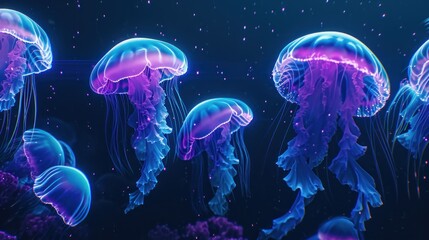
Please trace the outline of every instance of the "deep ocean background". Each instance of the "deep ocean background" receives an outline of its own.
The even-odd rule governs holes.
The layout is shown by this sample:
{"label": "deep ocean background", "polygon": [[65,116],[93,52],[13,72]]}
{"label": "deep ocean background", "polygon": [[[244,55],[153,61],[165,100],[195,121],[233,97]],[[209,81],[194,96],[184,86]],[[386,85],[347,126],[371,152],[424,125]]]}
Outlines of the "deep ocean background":
{"label": "deep ocean background", "polygon": [[[251,198],[243,198],[238,188],[232,197],[227,217],[243,226],[245,238],[255,239],[260,229],[270,227],[273,219],[284,214],[293,203],[295,195],[282,180],[285,175],[275,164],[278,155],[287,148],[282,139],[290,140],[294,135],[293,131],[285,132],[291,120],[291,114],[284,115],[276,132],[270,127],[279,121],[276,117],[285,102],[274,88],[271,76],[273,65],[281,49],[291,41],[306,34],[321,31],[341,31],[354,36],[366,44],[378,57],[383,64],[390,78],[393,96],[397,91],[400,81],[407,77],[407,65],[412,55],[429,37],[429,31],[423,20],[429,17],[429,2],[425,0],[348,1],[318,0],[283,1],[266,0],[250,1],[237,0],[181,1],[154,0],[147,1],[121,0],[74,1],[42,0],[2,0],[0,7],[17,10],[29,16],[45,30],[50,38],[54,57],[53,69],[36,76],[38,111],[37,127],[47,130],[70,144],[76,154],[78,167],[88,176],[93,192],[92,209],[84,223],[90,239],[146,239],[148,231],[158,224],[166,224],[178,228],[208,216],[197,216],[192,210],[189,198],[191,163],[170,158],[155,190],[147,197],[144,205],[124,216],[123,210],[128,200],[128,194],[135,189],[134,181],[140,176],[120,176],[114,169],[107,152],[104,124],[106,109],[104,97],[91,92],[88,81],[90,72],[98,60],[117,43],[130,37],[145,37],[158,39],[172,43],[185,53],[189,61],[188,73],[181,77],[180,92],[184,102],[189,109],[205,99],[216,97],[232,97],[244,100],[253,110],[255,120],[245,129],[245,141],[251,157]],[[407,185],[408,154],[399,144],[394,151],[396,187],[380,146],[375,145],[377,158],[381,168],[381,179],[377,177],[370,145],[365,156],[358,161],[375,178],[378,189],[384,188],[383,207],[370,210],[373,218],[366,223],[367,230],[364,234],[366,239],[427,239],[429,235],[429,180],[425,178],[429,171],[427,164],[422,167],[420,178],[420,198],[416,193],[416,185],[413,177]],[[307,208],[304,220],[296,229],[288,234],[287,239],[304,239],[314,234],[321,223],[333,216],[348,215],[356,200],[356,194],[340,184],[325,168],[337,151],[338,134],[332,139],[329,155],[317,170],[327,190],[319,193]],[[367,127],[370,119],[357,120],[363,135],[358,142],[368,146]],[[5,230],[15,234],[20,230],[8,225]],[[383,121],[385,112],[381,111],[378,116]],[[211,189],[206,188],[209,197]]]}

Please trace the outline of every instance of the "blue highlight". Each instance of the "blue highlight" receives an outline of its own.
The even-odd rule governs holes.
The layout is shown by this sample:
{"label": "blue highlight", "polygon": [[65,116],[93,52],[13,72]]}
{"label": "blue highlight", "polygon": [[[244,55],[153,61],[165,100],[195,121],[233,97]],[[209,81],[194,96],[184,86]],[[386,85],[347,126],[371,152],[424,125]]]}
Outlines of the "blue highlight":
{"label": "blue highlight", "polygon": [[66,166],[55,166],[46,170],[35,179],[33,189],[35,194],[43,203],[51,205],[63,219],[64,223],[73,227],[79,224],[85,219],[89,212],[91,204],[91,192],[89,183],[86,177],[82,172],[75,168]]}

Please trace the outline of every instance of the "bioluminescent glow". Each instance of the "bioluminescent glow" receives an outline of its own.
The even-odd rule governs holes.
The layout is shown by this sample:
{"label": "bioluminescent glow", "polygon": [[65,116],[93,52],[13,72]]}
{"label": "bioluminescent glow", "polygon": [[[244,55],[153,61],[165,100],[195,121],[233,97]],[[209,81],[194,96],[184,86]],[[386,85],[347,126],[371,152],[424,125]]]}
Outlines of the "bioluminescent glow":
{"label": "bioluminescent glow", "polygon": [[[52,60],[52,54],[50,42],[48,37],[44,30],[35,22],[27,16],[17,11],[9,9],[0,9],[0,112],[4,112],[2,119],[2,127],[0,132],[3,138],[1,145],[4,153],[8,147],[19,134],[18,129],[22,123],[22,129],[26,129],[27,117],[32,114],[29,113],[32,98],[34,98],[34,123],[36,119],[37,110],[35,84],[34,74],[42,72],[51,68]],[[15,95],[21,91],[18,101],[19,105],[16,116],[9,111],[16,103]],[[15,118],[14,127],[11,123],[11,118]]]}
{"label": "bioluminescent glow", "polygon": [[353,223],[348,218],[342,217],[334,217],[323,224],[319,227],[317,237],[318,240],[359,240],[359,236],[358,232],[355,228]]}
{"label": "bioluminescent glow", "polygon": [[[210,209],[217,215],[224,215],[228,209],[228,203],[226,197],[232,192],[236,185],[234,179],[237,172],[234,166],[240,163],[241,172],[240,177],[245,186],[246,191],[249,178],[249,161],[247,151],[244,144],[243,137],[243,127],[247,126],[253,119],[253,114],[250,108],[243,102],[237,99],[229,98],[217,98],[204,101],[193,108],[188,114],[178,135],[178,156],[184,160],[189,160],[206,151],[210,159],[208,164],[209,168],[209,177],[211,185],[216,191],[213,198],[209,202]],[[236,131],[235,145],[242,158],[238,160],[234,153],[236,148],[231,144],[232,134]],[[201,175],[199,172],[195,175]]]}
{"label": "bioluminescent glow", "polygon": [[49,168],[58,165],[64,165],[65,163],[64,151],[59,141],[53,136],[49,133],[45,131],[40,129],[34,128],[35,129],[30,129],[24,132],[22,139],[23,139],[23,148],[25,155],[30,166],[31,176],[33,179]]}
{"label": "bioluminescent glow", "polygon": [[90,77],[90,86],[95,93],[105,95],[114,115],[113,124],[113,131],[111,137],[108,141],[110,154],[116,168],[121,172],[126,172],[130,167],[127,157],[120,156],[126,149],[120,149],[119,144],[122,144],[119,139],[124,133],[117,130],[123,130],[122,115],[127,112],[124,104],[118,103],[117,95],[126,95],[134,107],[134,113],[128,118],[128,123],[135,131],[131,139],[131,144],[139,161],[142,165],[140,178],[136,183],[138,190],[130,194],[129,204],[125,210],[127,212],[144,203],[144,196],[148,195],[151,190],[155,188],[157,181],[157,177],[164,168],[163,160],[170,149],[167,143],[166,134],[170,134],[172,130],[167,124],[168,111],[165,105],[166,94],[160,84],[167,81],[173,84],[165,86],[168,93],[176,85],[175,77],[186,73],[188,65],[186,57],[182,51],[171,44],[159,40],[144,38],[134,38],[123,41],[112,48],[95,66]]}
{"label": "bioluminescent glow", "polygon": [[297,136],[289,141],[287,150],[278,158],[277,165],[288,173],[284,180],[291,189],[298,191],[298,195],[291,209],[283,216],[273,221],[273,227],[262,231],[259,238],[264,239],[272,238],[280,239],[296,226],[303,219],[306,205],[318,191],[324,190],[321,179],[311,170],[321,163],[326,156],[330,140],[337,130],[337,124],[343,135],[339,143],[340,151],[330,164],[329,169],[338,179],[342,184],[347,185],[354,191],[358,192],[358,198],[355,206],[351,213],[351,218],[359,230],[364,230],[364,222],[370,218],[368,202],[373,208],[382,205],[381,197],[376,189],[373,178],[356,162],[366,152],[366,147],[358,144],[357,140],[360,135],[360,130],[354,121],[353,117],[370,117],[374,115],[385,105],[390,93],[390,87],[388,77],[381,63],[368,47],[352,36],[337,32],[320,32],[301,37],[287,45],[281,52],[275,64],[273,71],[273,79],[278,92],[288,101],[299,105],[293,120],[293,126]]}
{"label": "bioluminescent glow", "polygon": [[62,217],[65,224],[72,226],[76,226],[86,218],[90,209],[91,203],[91,192],[89,183],[86,177],[82,172],[75,168],[67,166],[55,166],[48,169],[42,173],[35,179],[33,189],[35,194],[43,203],[52,205],[51,206],[56,210],[58,215]]}
{"label": "bioluminescent glow", "polygon": [[429,135],[429,83],[429,41],[426,41],[415,53],[412,57],[408,67],[408,79],[402,81],[400,88],[394,99],[389,107],[387,118],[390,124],[393,122],[395,129],[393,129],[393,144],[397,141],[410,152],[415,162],[413,171],[417,182],[417,190],[419,194],[419,186],[420,168],[423,161],[422,157],[428,143]]}

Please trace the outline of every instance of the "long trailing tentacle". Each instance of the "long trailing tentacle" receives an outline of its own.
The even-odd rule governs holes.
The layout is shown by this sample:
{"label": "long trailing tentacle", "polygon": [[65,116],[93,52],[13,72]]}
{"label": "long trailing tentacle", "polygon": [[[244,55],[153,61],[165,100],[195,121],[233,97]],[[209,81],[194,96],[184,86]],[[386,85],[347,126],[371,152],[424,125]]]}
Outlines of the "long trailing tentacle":
{"label": "long trailing tentacle", "polygon": [[[3,69],[4,75],[0,77],[2,79],[0,89],[0,112],[4,112],[0,133],[2,136],[1,150],[4,154],[13,152],[19,135],[26,130],[27,119],[33,98],[32,95],[34,95],[34,114],[37,114],[34,78],[34,74],[27,77],[23,76],[27,67],[26,59],[23,55],[26,50],[26,45],[21,41],[14,39],[9,41],[9,45],[4,44],[8,41],[3,41],[3,49],[0,49],[7,52],[9,48],[7,46],[10,46],[11,51],[7,53],[9,60],[7,64],[3,65],[5,68]],[[11,108],[16,104],[15,95],[20,92],[17,109]],[[34,115],[33,125],[35,125],[36,118]],[[16,116],[14,123],[11,120]],[[25,79],[27,83],[25,84]]]}
{"label": "long trailing tentacle", "polygon": [[132,168],[129,160],[128,151],[127,125],[127,118],[129,115],[130,110],[129,109],[128,99],[126,99],[126,95],[118,95],[105,95],[106,107],[107,108],[105,122],[105,127],[106,137],[105,139],[109,155],[116,170],[120,173],[126,175],[133,175],[134,172]]}
{"label": "long trailing tentacle", "polygon": [[337,156],[332,161],[329,170],[335,174],[337,178],[343,185],[347,185],[354,191],[359,193],[355,208],[351,211],[351,217],[358,229],[361,231],[365,230],[364,222],[370,219],[370,215],[368,203],[373,207],[377,207],[382,205],[381,197],[375,187],[374,179],[357,163],[357,159],[364,155],[366,150],[366,146],[362,146],[357,143],[357,140],[361,133],[353,118],[357,108],[358,100],[365,96],[363,89],[355,79],[359,77],[356,72],[352,77],[352,82],[357,85],[352,87],[349,86],[344,94],[344,101],[340,111],[339,125],[343,132],[343,136],[339,143],[340,150]]}
{"label": "long trailing tentacle", "polygon": [[[303,86],[299,89],[298,99],[300,106],[296,113],[293,123],[297,136],[288,142],[288,149],[278,158],[277,165],[284,170],[289,172],[284,180],[292,190],[299,190],[299,196],[290,211],[283,216],[274,220],[272,228],[264,230],[260,235],[260,239],[270,238],[280,239],[301,222],[304,216],[304,199],[310,199],[319,191],[324,190],[322,183],[318,176],[314,173],[312,169],[320,164],[326,155],[328,150],[328,144],[336,131],[337,111],[340,106],[340,89],[334,87],[328,79],[337,79],[338,70],[335,66],[328,64],[321,64],[306,75]],[[312,79],[312,75],[320,75],[324,78]],[[302,210],[296,209],[293,207],[302,207]]]}
{"label": "long trailing tentacle", "polygon": [[209,177],[212,187],[216,189],[214,196],[209,202],[209,206],[213,213],[217,215],[225,215],[228,209],[227,195],[231,194],[236,185],[234,178],[237,174],[237,172],[233,165],[238,165],[239,161],[234,155],[234,148],[231,144],[231,137],[229,127],[230,126],[226,124],[211,137],[205,140],[206,150],[213,164],[210,164]]}
{"label": "long trailing tentacle", "polygon": [[366,152],[366,147],[359,145],[357,142],[360,132],[354,121],[351,113],[343,112],[340,118],[339,124],[343,132],[343,136],[339,144],[340,148],[340,151],[336,158],[334,158],[328,169],[335,174],[337,178],[342,184],[347,185],[354,191],[358,192],[359,194],[355,208],[352,210],[351,217],[354,222],[361,231],[365,230],[364,222],[370,219],[370,215],[368,203],[375,208],[382,205],[381,197],[376,189],[374,180],[356,161]]}
{"label": "long trailing tentacle", "polygon": [[[420,173],[421,167],[423,163],[423,154],[425,150],[428,145],[429,139],[429,121],[427,117],[429,113],[429,107],[426,103],[422,103],[419,99],[414,99],[413,102],[417,102],[418,107],[416,109],[414,115],[405,117],[406,115],[405,113],[403,114],[405,119],[409,125],[409,129],[405,132],[397,136],[397,141],[410,152],[414,160],[414,174],[416,181],[417,193],[420,197]],[[413,106],[410,106],[403,110],[405,112],[410,110]],[[409,171],[406,172],[409,174]],[[410,167],[408,164],[408,168]]]}
{"label": "long trailing tentacle", "polygon": [[273,227],[270,229],[263,229],[258,236],[258,240],[263,240],[272,238],[276,239],[280,239],[284,237],[286,233],[293,229],[301,222],[304,217],[305,213],[305,198],[301,194],[300,189],[296,198],[293,204],[288,212],[284,215],[278,218],[273,220]]}
{"label": "long trailing tentacle", "polygon": [[158,85],[157,76],[152,74],[160,74],[157,72],[148,72],[149,76],[143,75],[137,78],[141,79],[134,79],[129,83],[134,85],[129,87],[129,94],[131,102],[135,105],[136,110],[129,120],[129,124],[135,128],[135,132],[132,137],[132,145],[135,151],[138,160],[142,163],[141,174],[140,178],[136,183],[138,190],[130,194],[129,204],[125,210],[125,214],[137,206],[144,204],[144,196],[148,195],[150,191],[154,189],[157,183],[157,177],[164,168],[163,160],[170,150],[165,134],[170,134],[172,130],[167,124],[166,119],[168,115],[167,109],[164,105],[165,101],[165,91]]}

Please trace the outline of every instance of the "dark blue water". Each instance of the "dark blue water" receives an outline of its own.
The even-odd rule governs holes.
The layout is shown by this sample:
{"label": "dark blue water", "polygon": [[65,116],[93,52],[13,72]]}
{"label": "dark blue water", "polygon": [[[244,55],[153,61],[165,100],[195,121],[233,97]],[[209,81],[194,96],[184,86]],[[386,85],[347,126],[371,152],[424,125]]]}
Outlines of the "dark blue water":
{"label": "dark blue water", "polygon": [[[278,155],[286,150],[286,142],[296,134],[292,131],[285,132],[291,120],[291,114],[284,114],[276,131],[277,115],[285,102],[277,92],[272,81],[271,72],[279,52],[289,42],[305,34],[321,31],[341,31],[354,36],[366,44],[382,62],[390,78],[393,96],[397,90],[402,79],[407,77],[407,64],[412,55],[429,37],[429,32],[424,23],[429,5],[426,0],[388,1],[345,1],[321,0],[291,1],[219,1],[139,1],[135,0],[117,1],[27,1],[15,0],[0,2],[0,7],[15,9],[29,16],[45,29],[51,41],[54,58],[53,69],[36,76],[38,108],[37,127],[44,129],[69,142],[77,157],[77,165],[87,176],[92,187],[93,200],[91,210],[83,226],[87,239],[147,239],[148,232],[158,224],[167,224],[178,229],[209,216],[196,216],[190,204],[191,165],[171,156],[155,190],[147,197],[144,205],[124,216],[123,210],[127,203],[129,193],[135,190],[134,182],[140,176],[121,176],[115,171],[108,155],[104,129],[106,106],[104,98],[90,91],[88,79],[92,68],[109,49],[121,41],[133,37],[148,37],[170,42],[185,52],[189,61],[188,73],[181,77],[180,92],[185,104],[189,109],[205,99],[217,97],[231,97],[243,100],[253,109],[254,119],[245,131],[245,141],[251,157],[251,198],[244,198],[237,187],[232,197],[227,218],[243,226],[245,238],[255,239],[261,229],[270,227],[273,219],[285,213],[292,204],[296,194],[286,186],[282,179],[286,174],[275,165]],[[381,179],[377,174],[370,145],[365,156],[358,161],[375,178],[378,191],[383,186],[383,207],[371,209],[372,217],[366,224],[367,230],[364,234],[366,239],[426,239],[429,211],[429,186],[427,176],[429,168],[426,164],[421,170],[420,197],[416,193],[416,183],[412,176],[407,184],[408,153],[399,144],[394,151],[396,187],[380,146],[375,146],[376,159],[380,165]],[[307,208],[303,221],[286,239],[304,239],[313,235],[324,221],[334,216],[348,215],[356,200],[356,194],[340,184],[326,168],[338,150],[337,144],[341,136],[337,133],[332,140],[327,158],[316,171],[322,180],[326,190],[319,193]],[[21,231],[13,212],[0,208],[0,229],[16,235]],[[357,120],[362,133],[359,144],[369,145],[366,126],[371,120]],[[380,111],[379,118],[383,120],[384,112]],[[206,188],[210,197],[210,189]]]}

